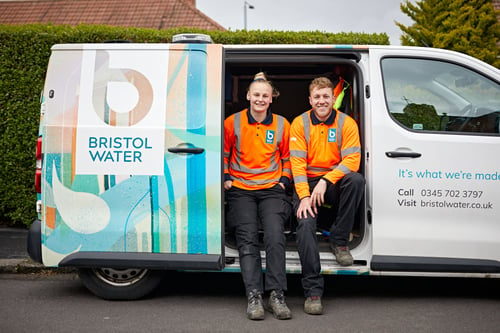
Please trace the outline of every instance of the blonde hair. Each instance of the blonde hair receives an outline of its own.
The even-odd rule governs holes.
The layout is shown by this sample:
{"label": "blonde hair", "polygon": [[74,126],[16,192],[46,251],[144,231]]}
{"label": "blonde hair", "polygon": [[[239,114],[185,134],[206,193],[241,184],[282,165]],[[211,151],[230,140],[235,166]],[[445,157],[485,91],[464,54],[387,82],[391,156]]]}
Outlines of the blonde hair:
{"label": "blonde hair", "polygon": [[279,92],[274,86],[271,81],[268,80],[266,75],[264,72],[260,72],[256,74],[255,73],[253,81],[250,84],[248,88],[248,90],[249,90],[253,83],[256,82],[263,82],[268,84],[272,89],[272,96],[273,98],[277,98],[280,94]]}
{"label": "blonde hair", "polygon": [[309,86],[309,92],[312,92],[313,89],[320,89],[327,88],[331,88],[333,92],[334,86],[331,80],[326,77],[319,77],[312,80],[312,81]]}

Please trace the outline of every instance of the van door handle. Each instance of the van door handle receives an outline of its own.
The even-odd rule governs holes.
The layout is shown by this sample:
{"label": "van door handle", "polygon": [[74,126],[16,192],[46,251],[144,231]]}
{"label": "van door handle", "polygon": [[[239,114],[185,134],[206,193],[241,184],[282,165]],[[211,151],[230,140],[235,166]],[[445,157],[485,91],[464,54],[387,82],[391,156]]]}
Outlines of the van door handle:
{"label": "van door handle", "polygon": [[411,152],[392,151],[390,151],[385,153],[387,157],[391,158],[404,157],[417,158],[421,157],[421,153]]}
{"label": "van door handle", "polygon": [[204,152],[204,148],[184,148],[175,147],[171,148],[168,148],[168,151],[172,153],[177,153],[196,154],[200,154]]}

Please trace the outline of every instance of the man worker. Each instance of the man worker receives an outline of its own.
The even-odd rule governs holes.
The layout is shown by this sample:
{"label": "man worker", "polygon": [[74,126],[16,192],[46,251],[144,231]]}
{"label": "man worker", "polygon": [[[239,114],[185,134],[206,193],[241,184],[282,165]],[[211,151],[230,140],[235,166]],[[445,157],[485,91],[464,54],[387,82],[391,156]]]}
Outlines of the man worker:
{"label": "man worker", "polygon": [[330,228],[330,246],[338,264],[342,266],[352,266],[353,259],[348,247],[349,235],[352,229],[356,213],[364,193],[364,178],[357,172],[360,166],[361,152],[358,127],[354,119],[333,108],[335,97],[333,92],[334,86],[330,79],[322,76],[311,81],[309,88],[309,101],[312,109],[303,113],[293,120],[290,130],[290,150],[292,173],[295,186],[293,203],[297,219],[297,244],[302,267],[302,284],[305,296],[304,311],[309,314],[323,314],[322,298],[324,289],[324,281],[321,272],[319,252],[316,232],[319,209],[323,204],[330,204],[336,212],[336,217]]}

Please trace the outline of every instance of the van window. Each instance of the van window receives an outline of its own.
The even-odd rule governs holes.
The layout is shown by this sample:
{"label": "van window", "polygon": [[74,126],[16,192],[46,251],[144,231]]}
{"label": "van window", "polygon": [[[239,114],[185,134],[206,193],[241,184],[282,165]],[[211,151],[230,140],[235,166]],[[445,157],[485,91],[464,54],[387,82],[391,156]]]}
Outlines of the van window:
{"label": "van window", "polygon": [[382,62],[382,70],[386,100],[389,112],[395,120],[403,126],[411,130],[481,133],[499,135],[500,129],[500,84],[469,69],[458,65],[441,61],[425,59],[397,58],[384,58]]}

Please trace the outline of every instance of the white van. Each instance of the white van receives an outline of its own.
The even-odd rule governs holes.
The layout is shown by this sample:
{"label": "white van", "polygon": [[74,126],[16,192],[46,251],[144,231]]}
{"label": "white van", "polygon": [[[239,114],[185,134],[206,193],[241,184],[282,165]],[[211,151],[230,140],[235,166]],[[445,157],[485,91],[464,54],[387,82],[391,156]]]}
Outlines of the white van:
{"label": "white van", "polygon": [[[132,299],[141,297],[156,288],[165,270],[239,271],[238,253],[233,238],[225,232],[223,177],[223,120],[229,115],[246,108],[246,89],[255,73],[263,70],[282,94],[273,104],[273,112],[284,116],[290,121],[308,109],[308,83],[317,76],[326,76],[341,84],[344,93],[340,110],[352,116],[359,124],[362,147],[361,172],[366,179],[366,193],[350,238],[354,264],[348,267],[339,266],[329,249],[326,231],[318,229],[323,274],[412,275],[478,277],[500,277],[500,71],[470,56],[440,49],[390,46],[313,45],[221,45],[192,42],[185,44],[70,44],[53,46],[48,68],[43,96],[37,158],[38,218],[31,227],[28,247],[31,258],[48,266],[70,266],[78,268],[83,282],[94,294],[107,299]],[[287,227],[287,272],[300,273],[301,269],[295,242],[295,221],[293,217]]]}

